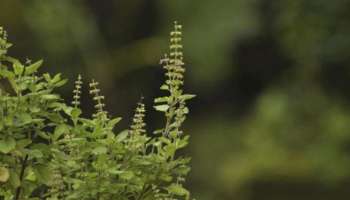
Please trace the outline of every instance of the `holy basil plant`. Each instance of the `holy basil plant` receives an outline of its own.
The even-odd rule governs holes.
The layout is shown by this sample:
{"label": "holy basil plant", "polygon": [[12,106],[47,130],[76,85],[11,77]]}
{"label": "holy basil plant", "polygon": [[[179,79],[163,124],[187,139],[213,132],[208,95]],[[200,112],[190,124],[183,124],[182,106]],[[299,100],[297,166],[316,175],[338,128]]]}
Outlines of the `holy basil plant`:
{"label": "holy basil plant", "polygon": [[62,78],[60,74],[52,75],[48,73],[40,74],[37,69],[42,65],[42,61],[23,63],[17,59],[7,55],[7,51],[11,44],[7,42],[6,32],[1,28],[0,33],[0,199],[9,200],[61,200],[163,200],[190,199],[190,193],[182,186],[190,169],[188,164],[191,159],[177,155],[177,150],[183,148],[188,144],[189,136],[183,133],[181,127],[189,111],[186,105],[187,101],[195,96],[183,93],[183,84],[184,66],[181,41],[182,35],[181,26],[175,22],[174,29],[170,35],[170,52],[160,61],[165,71],[165,80],[160,89],[164,91],[165,96],[154,99],[154,108],[165,116],[164,127],[153,132],[148,132],[144,120],[146,109],[142,101],[137,104],[132,122],[129,128],[119,133],[115,132],[114,128],[122,118],[116,117],[111,117],[104,108],[104,97],[101,93],[97,82],[93,80],[89,83],[91,97],[95,103],[96,112],[89,118],[82,117],[82,111],[79,105],[83,82],[82,77],[78,75],[73,93],[72,103],[68,103],[56,93],[55,89],[64,85],[67,80]]}

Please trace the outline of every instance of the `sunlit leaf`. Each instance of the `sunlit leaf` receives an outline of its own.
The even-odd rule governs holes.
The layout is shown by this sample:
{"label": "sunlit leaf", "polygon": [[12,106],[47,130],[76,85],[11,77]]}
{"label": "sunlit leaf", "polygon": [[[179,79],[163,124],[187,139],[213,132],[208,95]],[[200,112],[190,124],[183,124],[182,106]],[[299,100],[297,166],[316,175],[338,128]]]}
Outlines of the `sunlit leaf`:
{"label": "sunlit leaf", "polygon": [[36,72],[37,72],[37,71],[41,66],[43,62],[43,60],[40,60],[36,62],[25,68],[25,75],[30,75]]}

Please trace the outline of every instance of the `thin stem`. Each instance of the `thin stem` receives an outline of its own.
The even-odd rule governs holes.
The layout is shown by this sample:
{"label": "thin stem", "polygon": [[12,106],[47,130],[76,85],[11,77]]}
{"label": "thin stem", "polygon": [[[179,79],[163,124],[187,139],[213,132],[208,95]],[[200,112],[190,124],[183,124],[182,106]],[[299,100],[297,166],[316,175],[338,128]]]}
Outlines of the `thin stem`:
{"label": "thin stem", "polygon": [[21,184],[16,190],[16,194],[14,200],[19,200],[21,193],[22,187],[22,183],[24,176],[24,172],[27,166],[28,155],[26,155],[24,160],[22,162],[22,168],[20,174],[20,180]]}

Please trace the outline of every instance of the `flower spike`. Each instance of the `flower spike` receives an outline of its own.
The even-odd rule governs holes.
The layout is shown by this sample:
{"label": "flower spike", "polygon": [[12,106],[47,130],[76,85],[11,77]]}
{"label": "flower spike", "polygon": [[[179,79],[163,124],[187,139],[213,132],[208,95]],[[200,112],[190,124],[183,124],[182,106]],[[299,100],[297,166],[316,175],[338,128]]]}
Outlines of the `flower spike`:
{"label": "flower spike", "polygon": [[80,100],[81,96],[80,96],[82,92],[81,93],[82,84],[83,84],[81,75],[79,73],[78,78],[75,82],[75,89],[73,91],[73,95],[74,93],[73,97],[72,106],[73,104],[75,108],[78,108],[81,103],[80,104]]}

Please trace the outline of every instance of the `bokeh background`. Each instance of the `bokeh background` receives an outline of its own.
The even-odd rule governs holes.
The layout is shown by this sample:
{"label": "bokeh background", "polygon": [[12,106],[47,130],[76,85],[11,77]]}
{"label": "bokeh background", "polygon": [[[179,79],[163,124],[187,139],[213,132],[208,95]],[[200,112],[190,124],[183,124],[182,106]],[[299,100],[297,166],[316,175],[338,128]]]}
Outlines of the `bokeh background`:
{"label": "bokeh background", "polygon": [[[349,199],[350,193],[350,0],[281,0],[277,1],[261,0],[64,0],[55,1],[34,0],[0,0],[0,25],[7,29],[10,41],[15,44],[10,51],[10,55],[24,59],[28,58],[34,60],[45,58],[45,70],[54,73],[60,72],[72,81],[60,91],[65,98],[70,99],[74,80],[78,73],[83,74],[85,82],[93,78],[99,81],[103,92],[107,98],[106,103],[110,113],[123,117],[120,130],[128,126],[134,107],[140,96],[144,96],[149,110],[147,120],[150,129],[160,126],[163,122],[161,117],[151,109],[152,99],[160,94],[159,87],[163,79],[163,71],[158,64],[160,56],[168,49],[168,34],[175,19],[184,25],[185,60],[187,65],[186,90],[199,96],[190,103],[191,113],[184,129],[191,135],[191,143],[184,154],[192,157],[192,169],[187,185],[198,200],[318,200]],[[82,102],[87,114],[91,113],[92,103],[86,92]]]}

